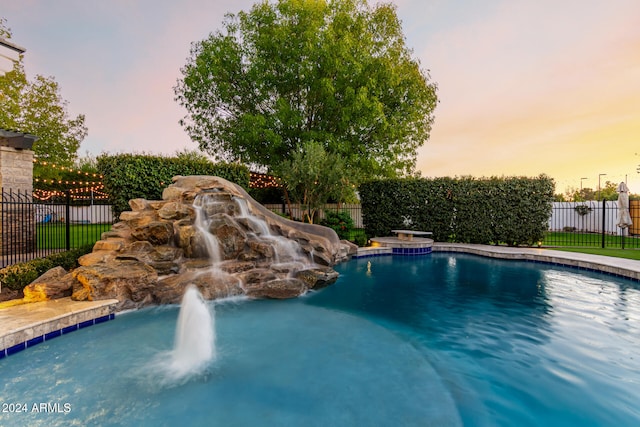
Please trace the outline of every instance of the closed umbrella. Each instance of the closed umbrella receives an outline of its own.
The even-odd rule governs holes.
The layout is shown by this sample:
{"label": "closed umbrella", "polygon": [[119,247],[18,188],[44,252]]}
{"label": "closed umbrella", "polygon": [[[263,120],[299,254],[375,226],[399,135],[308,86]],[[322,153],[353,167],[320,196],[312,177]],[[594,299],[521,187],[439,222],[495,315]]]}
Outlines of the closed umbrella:
{"label": "closed umbrella", "polygon": [[617,209],[618,207],[617,222],[617,226],[621,228],[622,242],[622,247],[624,250],[624,237],[625,229],[633,224],[630,216],[629,209],[629,196],[628,194],[629,190],[627,186],[623,181],[617,187],[616,191],[618,192]]}

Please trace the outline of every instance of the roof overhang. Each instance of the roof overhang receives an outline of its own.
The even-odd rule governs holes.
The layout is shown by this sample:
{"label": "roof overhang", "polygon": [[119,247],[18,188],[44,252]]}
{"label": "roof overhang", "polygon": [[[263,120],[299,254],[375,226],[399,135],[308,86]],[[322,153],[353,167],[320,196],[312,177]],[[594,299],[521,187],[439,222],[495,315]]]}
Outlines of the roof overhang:
{"label": "roof overhang", "polygon": [[25,53],[26,49],[9,41],[6,39],[0,37],[0,46],[13,51],[19,54]]}

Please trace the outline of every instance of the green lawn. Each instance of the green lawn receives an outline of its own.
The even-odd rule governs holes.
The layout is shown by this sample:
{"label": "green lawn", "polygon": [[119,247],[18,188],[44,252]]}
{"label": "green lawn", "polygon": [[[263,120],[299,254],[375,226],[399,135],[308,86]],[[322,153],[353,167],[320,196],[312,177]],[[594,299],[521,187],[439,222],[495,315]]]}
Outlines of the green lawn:
{"label": "green lawn", "polygon": [[[602,235],[597,233],[556,232],[547,232],[542,243],[543,246],[558,246],[585,247],[600,248],[602,243]],[[605,248],[622,248],[622,236],[608,235],[605,235]],[[624,240],[625,244],[625,248],[640,248],[640,238],[633,236],[625,236]]]}
{"label": "green lawn", "polygon": [[[38,249],[66,249],[66,229],[65,224],[57,224],[38,224],[36,230]],[[92,244],[99,240],[103,232],[110,230],[111,224],[72,224],[70,227],[70,248],[77,248],[88,244]]]}
{"label": "green lawn", "polygon": [[635,260],[640,260],[640,249],[628,249],[604,248],[606,249],[598,248],[575,248],[563,247],[561,248],[548,248],[551,249],[561,251],[582,253],[615,257],[630,259]]}

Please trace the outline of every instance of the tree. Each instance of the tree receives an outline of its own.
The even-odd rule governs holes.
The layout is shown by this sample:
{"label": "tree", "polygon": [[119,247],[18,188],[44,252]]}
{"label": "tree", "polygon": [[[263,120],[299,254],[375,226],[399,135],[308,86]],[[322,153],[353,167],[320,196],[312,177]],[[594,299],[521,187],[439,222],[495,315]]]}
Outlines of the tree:
{"label": "tree", "polygon": [[[618,194],[616,190],[618,184],[607,180],[604,185],[600,190],[599,195],[599,200],[605,200],[614,201],[618,199]],[[596,197],[598,194],[596,192]]]}
{"label": "tree", "polygon": [[380,4],[371,8],[365,0],[278,0],[275,4],[264,1],[254,5],[250,11],[227,15],[222,30],[192,45],[191,54],[174,89],[177,101],[188,110],[181,123],[201,149],[220,159],[237,160],[264,166],[271,171],[310,141],[319,142],[327,152],[340,156],[356,178],[405,175],[414,171],[417,150],[428,139],[437,100],[435,84],[429,82],[429,77],[407,47],[394,4]]}
{"label": "tree", "polygon": [[0,18],[0,36],[1,38],[10,39],[12,34],[10,28],[7,27],[7,23],[5,18],[1,17]]}
{"label": "tree", "polygon": [[[79,115],[74,118],[69,118],[67,111],[68,102],[62,98],[58,83],[51,77],[36,75],[34,79],[29,81],[26,76],[21,57],[20,61],[15,64],[13,70],[0,77],[0,127],[21,132],[32,134],[38,137],[33,146],[33,150],[40,162],[48,162],[67,167],[72,167],[81,143],[87,134],[84,115]],[[34,165],[34,175],[48,178],[57,174],[53,171],[39,164]],[[4,25],[5,20],[0,20],[0,34],[9,39],[12,32]]]}
{"label": "tree", "polygon": [[601,188],[600,191],[589,188],[578,189],[574,187],[567,187],[564,194],[555,196],[558,201],[572,201],[579,202],[597,200],[607,200],[612,201],[617,200],[618,196],[617,190],[617,184],[607,180]]}
{"label": "tree", "polygon": [[353,190],[349,184],[347,168],[345,163],[340,156],[326,152],[322,144],[315,141],[307,141],[293,153],[290,160],[285,161],[276,168],[276,172],[285,183],[285,187],[291,199],[296,202],[300,203],[305,207],[306,211],[304,220],[313,223],[313,219],[317,210],[328,202],[329,198],[345,198],[349,189],[352,194]]}
{"label": "tree", "polygon": [[565,193],[555,195],[555,201],[579,202],[591,200],[596,200],[596,193],[590,188],[584,188],[580,189],[570,186],[565,189]]}

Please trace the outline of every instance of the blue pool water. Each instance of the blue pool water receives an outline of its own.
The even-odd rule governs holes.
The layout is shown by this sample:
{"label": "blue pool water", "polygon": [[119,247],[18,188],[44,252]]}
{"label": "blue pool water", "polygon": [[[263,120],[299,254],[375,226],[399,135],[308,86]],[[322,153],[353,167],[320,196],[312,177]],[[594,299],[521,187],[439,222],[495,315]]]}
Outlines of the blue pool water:
{"label": "blue pool water", "polygon": [[427,256],[364,258],[337,266],[342,276],[335,285],[293,301],[229,301],[215,304],[217,358],[204,373],[186,382],[166,383],[153,368],[155,361],[172,348],[178,307],[152,308],[117,316],[115,320],[51,340],[0,361],[0,426],[101,425],[268,426],[640,426],[640,287],[631,281],[549,265],[487,259],[468,255],[437,253]]}

